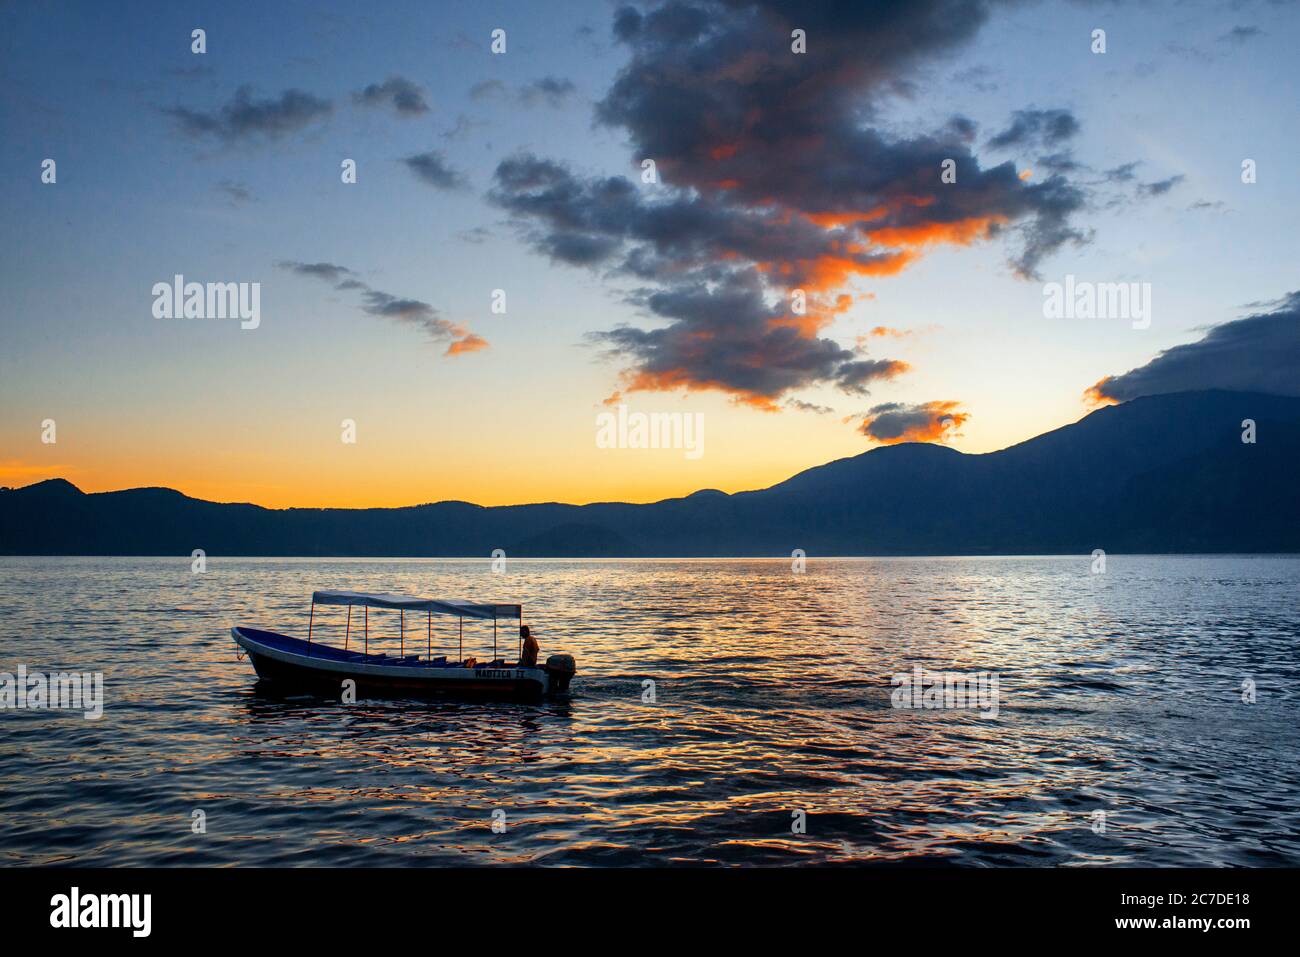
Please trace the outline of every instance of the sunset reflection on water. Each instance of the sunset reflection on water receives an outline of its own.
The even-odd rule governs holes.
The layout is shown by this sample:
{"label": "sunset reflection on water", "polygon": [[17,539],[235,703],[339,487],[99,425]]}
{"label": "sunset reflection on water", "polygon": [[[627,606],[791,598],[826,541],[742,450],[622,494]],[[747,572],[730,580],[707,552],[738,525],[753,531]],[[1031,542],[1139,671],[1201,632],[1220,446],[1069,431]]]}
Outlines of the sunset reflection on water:
{"label": "sunset reflection on water", "polygon": [[[105,716],[97,722],[55,711],[0,714],[0,757],[8,770],[0,806],[0,847],[7,863],[268,864],[518,863],[611,865],[917,862],[979,864],[1300,864],[1300,820],[1288,795],[1295,785],[1300,561],[1293,558],[1112,558],[1106,575],[1092,575],[1085,557],[809,561],[802,575],[787,561],[514,561],[498,576],[487,561],[209,559],[208,573],[191,576],[187,559],[0,559],[5,635],[0,667],[105,671]],[[547,653],[574,653],[579,669],[570,695],[536,704],[282,699],[263,690],[227,635],[233,623],[305,635],[311,591],[325,587],[519,603]],[[998,673],[1000,714],[891,708],[891,675],[920,666],[934,671]],[[371,611],[371,650],[398,650],[397,614]],[[343,609],[317,610],[314,639],[343,645]],[[491,627],[466,622],[465,653],[488,657]],[[456,620],[433,622],[434,654],[456,653]],[[426,622],[407,620],[407,653],[424,653]],[[1266,689],[1252,706],[1240,702],[1244,675]],[[206,812],[207,833],[191,833],[192,810]],[[1107,810],[1107,833],[1093,833],[1090,815]],[[505,812],[503,834],[491,831],[493,810]],[[501,651],[514,655],[514,637],[502,628]],[[806,816],[806,833],[791,833],[795,813]]]}

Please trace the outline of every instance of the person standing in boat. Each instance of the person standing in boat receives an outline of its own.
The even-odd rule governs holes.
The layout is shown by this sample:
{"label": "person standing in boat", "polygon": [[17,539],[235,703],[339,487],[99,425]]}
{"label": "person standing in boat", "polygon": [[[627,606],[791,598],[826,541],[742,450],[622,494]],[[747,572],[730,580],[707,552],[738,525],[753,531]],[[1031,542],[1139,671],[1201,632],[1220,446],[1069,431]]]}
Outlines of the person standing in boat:
{"label": "person standing in boat", "polygon": [[520,625],[520,632],[522,643],[522,649],[520,661],[520,666],[531,667],[536,667],[539,650],[539,644],[527,625]]}

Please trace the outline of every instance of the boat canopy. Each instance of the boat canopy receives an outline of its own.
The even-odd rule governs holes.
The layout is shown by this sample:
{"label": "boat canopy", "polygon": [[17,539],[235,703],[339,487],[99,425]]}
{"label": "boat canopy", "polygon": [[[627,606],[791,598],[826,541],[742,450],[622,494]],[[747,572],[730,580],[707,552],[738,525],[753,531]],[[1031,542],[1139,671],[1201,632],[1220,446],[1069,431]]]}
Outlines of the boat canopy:
{"label": "boat canopy", "polygon": [[437,599],[388,594],[377,594],[346,591],[314,591],[313,604],[348,606],[356,605],[401,610],[424,610],[435,613],[467,618],[482,619],[521,618],[521,606],[517,604],[477,603],[446,599]]}

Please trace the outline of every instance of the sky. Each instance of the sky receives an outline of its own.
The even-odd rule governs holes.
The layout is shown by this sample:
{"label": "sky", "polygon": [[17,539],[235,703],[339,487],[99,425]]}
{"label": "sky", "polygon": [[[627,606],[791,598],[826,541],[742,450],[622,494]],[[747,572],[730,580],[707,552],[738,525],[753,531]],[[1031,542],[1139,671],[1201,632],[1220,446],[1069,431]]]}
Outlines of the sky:
{"label": "sky", "polygon": [[[1300,5],[1282,2],[1012,2],[802,3],[695,0],[634,4],[592,3],[56,3],[0,5],[0,486],[64,477],[87,491],[163,485],[203,498],[280,507],[389,506],[455,499],[485,504],[657,500],[711,487],[731,492],[768,486],[807,468],[896,441],[940,441],[968,454],[995,451],[1079,419],[1100,403],[1189,388],[1247,388],[1296,394],[1300,361],[1297,275]],[[599,447],[597,417],[623,405],[629,413],[687,413],[703,423],[701,450]],[[222,318],[158,318],[155,284],[259,283],[257,328]],[[1146,317],[1046,316],[1047,289],[1068,279],[1145,289]]]}

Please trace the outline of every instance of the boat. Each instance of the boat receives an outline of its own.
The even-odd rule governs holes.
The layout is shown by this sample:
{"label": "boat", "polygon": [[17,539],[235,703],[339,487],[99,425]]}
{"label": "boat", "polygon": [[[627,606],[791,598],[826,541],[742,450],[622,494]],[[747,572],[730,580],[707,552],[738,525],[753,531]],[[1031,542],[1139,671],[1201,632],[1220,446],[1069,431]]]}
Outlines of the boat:
{"label": "boat", "polygon": [[[303,690],[338,697],[348,691],[345,681],[352,681],[355,698],[462,696],[536,698],[566,691],[576,670],[573,656],[553,653],[543,664],[522,664],[522,636],[519,656],[512,664],[498,653],[498,622],[523,620],[521,604],[484,603],[346,591],[314,591],[306,639],[240,625],[231,629],[232,638],[247,654],[259,679],[277,690]],[[399,610],[399,655],[369,652],[369,608]],[[340,648],[313,640],[316,605],[348,607],[344,646]],[[493,654],[486,662],[464,655],[464,620],[493,621]],[[457,617],[457,656],[434,655],[433,615]],[[406,654],[406,615],[426,612],[426,655]],[[354,607],[364,608],[360,651],[349,647]]]}

